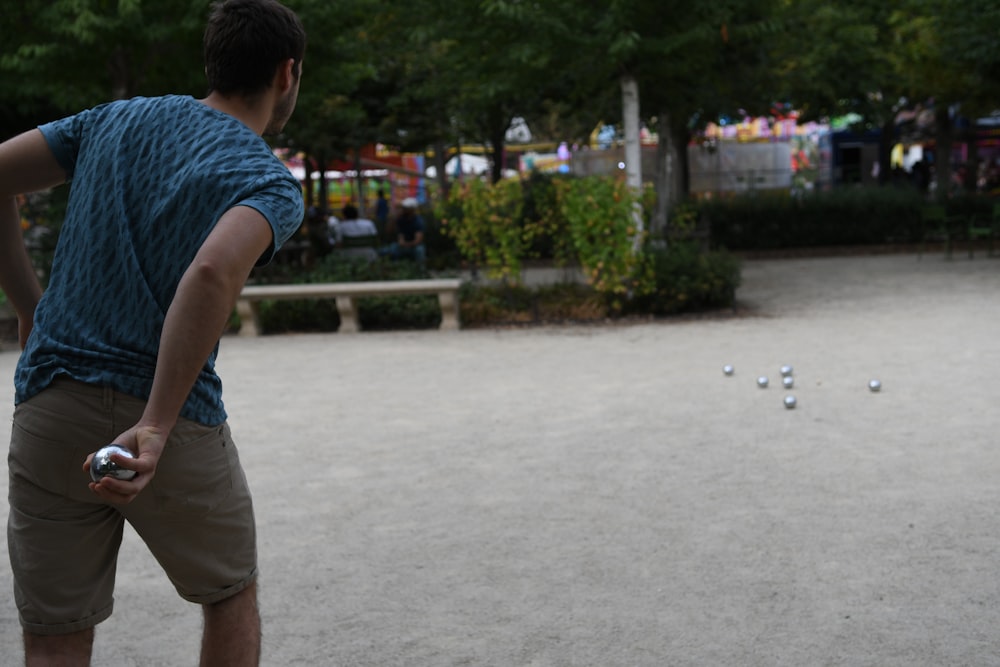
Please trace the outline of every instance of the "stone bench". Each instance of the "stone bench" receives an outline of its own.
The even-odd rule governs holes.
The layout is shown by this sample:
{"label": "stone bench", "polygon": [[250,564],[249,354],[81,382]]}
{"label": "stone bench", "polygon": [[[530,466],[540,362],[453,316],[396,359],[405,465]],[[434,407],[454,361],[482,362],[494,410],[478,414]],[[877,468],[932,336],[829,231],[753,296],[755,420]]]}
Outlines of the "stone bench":
{"label": "stone bench", "polygon": [[437,294],[442,316],[440,330],[450,330],[459,329],[458,292],[461,285],[461,279],[426,279],[422,280],[407,280],[337,283],[248,285],[244,287],[237,302],[237,311],[241,321],[240,336],[256,336],[260,334],[259,311],[259,302],[263,300],[295,300],[325,298],[335,298],[340,320],[339,333],[354,333],[360,330],[355,299],[363,297]]}

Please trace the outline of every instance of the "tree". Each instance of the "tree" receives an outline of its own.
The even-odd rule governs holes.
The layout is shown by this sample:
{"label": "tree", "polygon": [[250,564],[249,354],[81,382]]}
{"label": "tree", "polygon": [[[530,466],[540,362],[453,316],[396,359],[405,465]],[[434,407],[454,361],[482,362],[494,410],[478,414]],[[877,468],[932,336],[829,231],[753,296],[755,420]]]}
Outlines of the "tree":
{"label": "tree", "polygon": [[[855,112],[863,118],[862,124],[881,129],[880,164],[889,165],[891,145],[896,141],[896,117],[901,108],[931,103],[935,106],[937,170],[946,177],[950,172],[953,113],[959,104],[974,116],[993,109],[1000,100],[1000,50],[994,36],[1000,27],[1000,10],[989,0],[889,0],[877,4],[866,0],[848,0],[835,6],[815,0],[787,0],[783,12],[791,28],[775,50],[775,59],[781,63],[782,96],[804,111],[805,117],[824,118]],[[884,183],[890,170],[882,168],[880,178]]]}
{"label": "tree", "polygon": [[[600,7],[588,7],[588,13],[577,22],[590,28],[579,30],[577,51],[592,54],[579,76],[588,77],[594,86],[616,85],[621,89],[622,115],[626,130],[626,166],[629,182],[637,189],[642,178],[638,146],[638,127],[643,121],[658,128],[660,139],[656,174],[657,210],[653,224],[654,230],[664,230],[669,203],[686,193],[686,146],[697,117],[708,118],[727,107],[743,106],[752,108],[761,97],[752,84],[761,82],[760,75],[752,75],[763,51],[758,42],[773,29],[768,12],[770,4],[740,0],[693,4],[676,0],[617,0]],[[671,178],[670,162],[678,164],[679,179]]]}
{"label": "tree", "polygon": [[1,34],[5,35],[0,54],[0,88],[6,99],[18,100],[22,113],[43,112],[47,109],[57,113],[70,112],[113,99],[123,99],[137,95],[204,92],[201,58],[201,37],[207,13],[206,3],[189,0],[124,0],[117,2],[102,0],[22,0],[0,14]]}
{"label": "tree", "polygon": [[515,116],[540,117],[562,67],[570,58],[568,53],[560,57],[559,45],[566,30],[565,13],[557,11],[563,2],[528,3],[505,0],[455,0],[446,4],[430,0],[415,0],[401,5],[396,33],[400,37],[399,46],[406,54],[405,85],[393,102],[397,111],[398,127],[408,136],[434,137],[431,143],[482,142],[490,147],[493,181],[499,180],[503,174],[505,135]]}
{"label": "tree", "polygon": [[848,0],[835,6],[815,0],[796,0],[786,4],[784,18],[790,29],[783,40],[778,40],[774,58],[779,65],[782,98],[801,111],[803,119],[821,120],[854,113],[862,117],[865,126],[880,129],[882,139],[879,151],[880,179],[887,180],[891,147],[895,142],[895,119],[906,96],[904,78],[897,76],[901,69],[893,60],[891,45],[901,43],[896,24],[906,0],[892,0],[876,3],[865,0]]}
{"label": "tree", "polygon": [[[1000,104],[1000,46],[995,37],[1000,28],[1000,9],[995,2],[983,0],[937,0],[918,3],[925,12],[933,13],[936,38],[932,52],[939,59],[932,70],[943,74],[936,82],[946,103],[935,109],[940,140],[945,137],[940,153],[939,167],[944,174],[950,174],[950,135],[953,129],[950,108],[957,109],[967,122],[965,139],[970,150],[966,173],[965,188],[971,191],[975,191],[978,162],[978,145],[975,120],[996,110]],[[939,193],[946,194],[947,188],[939,188]]]}

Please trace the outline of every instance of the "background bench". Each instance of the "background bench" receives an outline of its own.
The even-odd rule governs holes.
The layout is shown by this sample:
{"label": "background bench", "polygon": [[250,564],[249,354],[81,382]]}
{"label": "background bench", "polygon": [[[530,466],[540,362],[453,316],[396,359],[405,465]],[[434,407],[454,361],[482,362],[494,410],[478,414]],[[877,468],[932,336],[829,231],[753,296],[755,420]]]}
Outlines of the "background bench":
{"label": "background bench", "polygon": [[461,279],[428,279],[424,280],[411,280],[333,283],[248,285],[244,287],[237,303],[237,309],[241,322],[239,336],[255,336],[260,334],[259,302],[263,300],[295,300],[321,298],[334,298],[340,318],[339,333],[352,333],[360,330],[357,311],[354,300],[362,297],[437,294],[442,316],[440,328],[446,330],[459,329],[458,306],[459,302],[458,291],[461,285]]}

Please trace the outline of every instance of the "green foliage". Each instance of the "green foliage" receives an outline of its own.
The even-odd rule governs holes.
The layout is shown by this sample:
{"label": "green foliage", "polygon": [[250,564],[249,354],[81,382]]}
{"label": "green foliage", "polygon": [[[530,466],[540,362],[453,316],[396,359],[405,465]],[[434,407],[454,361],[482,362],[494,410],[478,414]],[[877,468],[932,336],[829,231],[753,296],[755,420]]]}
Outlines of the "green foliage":
{"label": "green foliage", "polygon": [[259,305],[259,321],[262,332],[269,334],[287,332],[335,332],[341,322],[333,299],[314,299],[312,300],[292,300],[262,301]]}
{"label": "green foliage", "polygon": [[925,202],[915,191],[895,188],[843,188],[797,196],[780,193],[763,193],[702,201],[697,204],[698,212],[709,220],[712,247],[743,251],[792,248],[911,243],[920,240],[920,211]]}
{"label": "green foliage", "polygon": [[464,285],[460,293],[461,322],[465,328],[509,324],[532,324],[600,321],[615,317],[666,316],[732,307],[740,280],[740,263],[734,256],[724,252],[703,253],[693,243],[677,243],[666,249],[643,249],[650,268],[652,286],[648,291],[622,303],[616,303],[614,295],[602,294],[590,286],[575,284],[556,284],[531,288],[520,285]]}
{"label": "green foliage", "polygon": [[683,239],[693,237],[697,231],[700,220],[700,213],[694,201],[686,200],[678,203],[674,206],[669,217],[668,228],[668,236],[671,238],[678,238]]}
{"label": "green foliage", "polygon": [[612,295],[624,295],[632,293],[642,293],[648,289],[649,269],[646,255],[636,251],[643,242],[642,233],[637,227],[635,216],[641,214],[641,205],[623,180],[604,177],[587,177],[560,181],[559,196],[560,209],[567,222],[577,260],[592,286],[601,293]]}
{"label": "green foliage", "polygon": [[590,283],[599,293],[623,297],[648,289],[650,276],[645,256],[638,251],[644,240],[634,216],[642,214],[641,205],[622,180],[603,177],[588,177],[530,181],[526,187],[518,180],[507,180],[491,185],[477,179],[452,189],[448,200],[441,208],[445,232],[453,239],[466,260],[477,266],[485,266],[489,277],[515,284],[519,282],[522,262],[540,247],[550,247],[559,263],[575,263],[582,268]]}
{"label": "green foliage", "polygon": [[664,249],[649,249],[655,287],[625,304],[625,314],[641,313],[661,316],[687,312],[697,312],[733,306],[735,299],[735,294],[741,280],[739,259],[725,252],[702,252],[695,242],[677,242]]}
{"label": "green foliage", "polygon": [[[513,283],[487,284],[465,283],[459,292],[462,327],[599,321],[620,316],[664,316],[730,306],[740,280],[739,263],[731,256],[724,252],[702,253],[692,244],[677,243],[665,250],[641,249],[642,263],[648,267],[650,287],[626,302],[619,294],[603,292],[590,285],[568,283],[531,287]],[[356,303],[362,328],[366,330],[435,328],[441,323],[439,306],[434,295],[362,298]],[[260,305],[261,326],[266,333],[297,331],[336,331],[340,324],[334,300],[263,301]],[[298,282],[339,282],[428,278],[426,271],[413,262],[368,262],[361,260],[339,261],[331,255],[299,277]]]}
{"label": "green foliage", "polygon": [[[515,180],[501,189],[478,181],[459,191],[456,187],[441,213],[450,217],[446,228],[468,260],[490,263],[492,277],[505,279],[503,287],[466,287],[462,297],[462,322],[517,322],[553,319],[591,319],[622,313],[666,314],[731,304],[739,278],[739,265],[724,253],[701,253],[696,244],[677,243],[664,250],[646,250],[635,220],[640,205],[632,191],[619,179],[594,177],[531,180],[514,192]],[[580,266],[588,280],[588,286],[564,286],[551,292],[523,289],[517,279],[523,255],[542,244],[555,249],[560,259]],[[700,213],[689,203],[677,215],[678,230],[692,232]],[[520,224],[514,224],[514,216],[502,217],[496,213],[499,200],[505,210],[519,210],[510,200],[517,194],[525,200]],[[489,247],[502,233],[514,236],[501,250]],[[516,248],[522,255],[511,253]]]}
{"label": "green foliage", "polygon": [[[367,297],[355,301],[359,322],[363,330],[400,329],[424,329],[438,327],[442,315],[435,295],[414,295],[408,296]],[[417,279],[430,277],[424,269],[414,262],[392,262],[385,260],[371,262],[361,259],[345,259],[329,254],[310,270],[299,275],[295,283],[354,282]],[[341,323],[334,299],[292,300],[261,301],[259,311],[261,327],[266,334],[294,331],[336,331]]]}
{"label": "green foliage", "polygon": [[[22,110],[27,113],[46,108],[69,112],[112,99],[130,97],[138,94],[191,93],[204,90],[204,77],[201,66],[201,38],[208,12],[207,4],[190,0],[168,0],[116,2],[101,0],[22,0],[7,7],[0,17],[0,34],[5,35],[0,50],[0,92],[5,93],[4,99],[28,103]],[[31,101],[46,100],[45,106]],[[7,90],[16,85],[20,90]]]}
{"label": "green foliage", "polygon": [[462,255],[476,266],[484,266],[489,277],[515,283],[520,281],[521,265],[531,241],[530,230],[526,230],[521,216],[523,201],[520,182],[515,180],[505,180],[490,186],[479,179],[471,179],[453,187],[441,211],[441,221],[445,234],[452,238]]}
{"label": "green foliage", "polygon": [[297,107],[284,131],[284,145],[289,145],[322,163],[345,155],[347,151],[381,139],[379,129],[390,113],[384,102],[395,88],[389,67],[400,53],[387,58],[384,25],[387,14],[376,0],[340,0],[336,3],[306,0],[288,2],[301,18],[309,37]]}
{"label": "green foliage", "polygon": [[531,288],[520,285],[481,285],[465,284],[460,292],[461,321],[464,328],[510,324],[525,324],[583,322],[605,319],[608,311],[606,300],[588,286],[573,284],[560,284]]}
{"label": "green foliage", "polygon": [[528,234],[530,241],[529,256],[535,258],[552,258],[558,266],[568,265],[575,259],[575,255],[567,221],[560,206],[557,182],[567,180],[568,176],[545,174],[533,170],[527,179],[522,181],[524,205],[523,210],[523,225],[526,230],[531,230]]}
{"label": "green foliage", "polygon": [[453,239],[446,234],[437,211],[424,206],[421,211],[421,215],[424,221],[424,243],[427,255],[426,260],[427,269],[433,272],[446,272],[460,265],[461,256]]}

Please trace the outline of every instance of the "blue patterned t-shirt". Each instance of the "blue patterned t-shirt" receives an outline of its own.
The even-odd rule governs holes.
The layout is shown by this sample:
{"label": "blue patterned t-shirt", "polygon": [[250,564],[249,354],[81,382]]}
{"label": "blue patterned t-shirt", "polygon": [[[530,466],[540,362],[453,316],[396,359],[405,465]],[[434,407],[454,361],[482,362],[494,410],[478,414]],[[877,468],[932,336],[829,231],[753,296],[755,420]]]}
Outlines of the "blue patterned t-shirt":
{"label": "blue patterned t-shirt", "polygon": [[[36,310],[34,328],[18,364],[15,379],[16,403],[32,398],[60,374],[146,399],[151,389],[162,326],[179,281],[219,218],[233,206],[249,206],[262,213],[273,229],[272,249],[259,260],[264,264],[300,227],[304,213],[300,185],[259,136],[237,119],[184,95],[155,98],[137,98],[102,105],[39,128],[71,182],[68,212],[60,233],[49,283]],[[225,421],[221,382],[215,371],[217,344],[201,371],[180,415],[209,426]]]}

